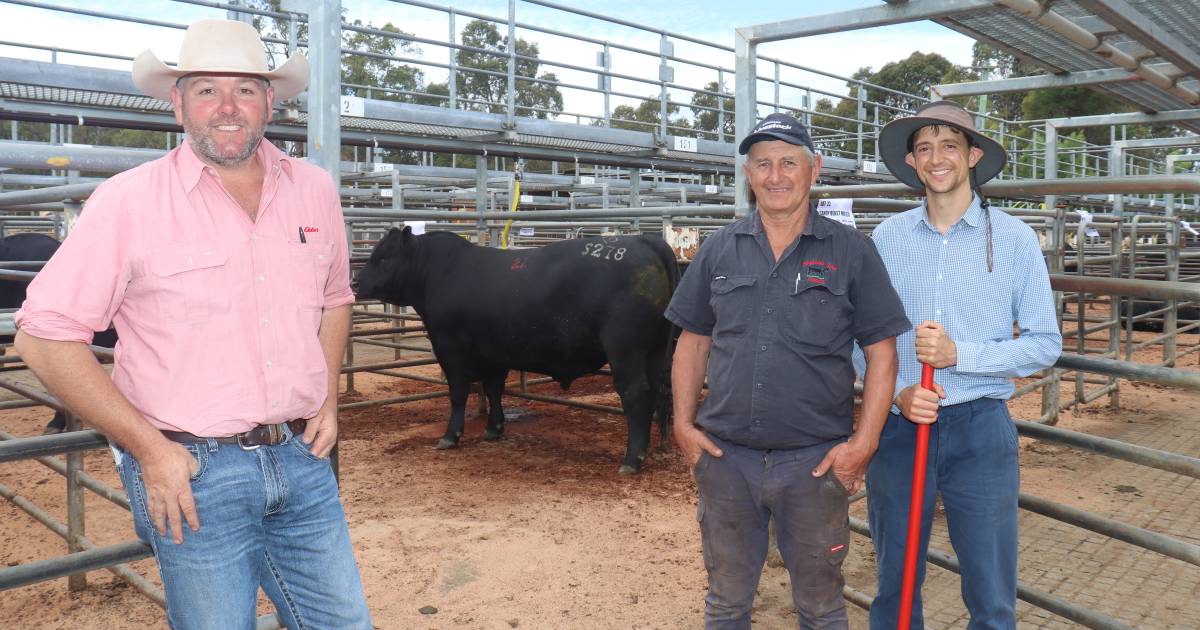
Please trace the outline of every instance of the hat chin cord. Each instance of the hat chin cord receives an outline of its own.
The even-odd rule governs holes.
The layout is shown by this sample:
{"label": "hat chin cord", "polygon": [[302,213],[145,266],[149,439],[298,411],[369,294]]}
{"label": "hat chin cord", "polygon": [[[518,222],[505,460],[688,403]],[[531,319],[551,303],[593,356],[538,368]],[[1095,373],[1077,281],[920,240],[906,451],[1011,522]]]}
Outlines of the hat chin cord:
{"label": "hat chin cord", "polygon": [[971,167],[969,173],[971,187],[980,200],[980,206],[984,214],[986,227],[987,246],[986,257],[987,269],[990,274],[993,270],[993,249],[992,224],[990,218],[989,204],[986,197],[983,194],[980,186],[977,181],[975,167]]}

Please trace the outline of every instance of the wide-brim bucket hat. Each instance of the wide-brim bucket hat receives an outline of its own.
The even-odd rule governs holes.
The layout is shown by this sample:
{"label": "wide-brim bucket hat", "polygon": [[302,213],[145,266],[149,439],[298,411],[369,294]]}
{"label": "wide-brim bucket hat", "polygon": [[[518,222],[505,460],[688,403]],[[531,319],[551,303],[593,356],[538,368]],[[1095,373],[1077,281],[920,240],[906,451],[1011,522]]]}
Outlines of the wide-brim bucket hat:
{"label": "wide-brim bucket hat", "polygon": [[918,109],[913,116],[895,119],[884,126],[879,135],[879,148],[881,156],[889,171],[902,182],[920,191],[926,189],[915,171],[904,159],[910,151],[909,140],[917,130],[930,125],[949,125],[961,131],[971,138],[972,142],[983,150],[983,155],[974,168],[976,185],[981,185],[999,174],[1008,161],[1007,152],[1000,144],[977,131],[973,117],[960,105],[952,101],[935,101],[927,104]]}
{"label": "wide-brim bucket hat", "polygon": [[309,65],[307,59],[299,53],[291,55],[285,63],[273,70],[268,69],[266,52],[259,35],[253,27],[243,22],[228,20],[202,20],[194,23],[186,30],[178,58],[178,65],[174,68],[167,66],[150,50],[146,50],[135,58],[132,69],[132,81],[136,87],[149,96],[167,101],[171,100],[171,89],[180,77],[191,74],[230,74],[259,76],[268,80],[273,88],[275,100],[285,100],[297,95],[306,88],[309,78]]}

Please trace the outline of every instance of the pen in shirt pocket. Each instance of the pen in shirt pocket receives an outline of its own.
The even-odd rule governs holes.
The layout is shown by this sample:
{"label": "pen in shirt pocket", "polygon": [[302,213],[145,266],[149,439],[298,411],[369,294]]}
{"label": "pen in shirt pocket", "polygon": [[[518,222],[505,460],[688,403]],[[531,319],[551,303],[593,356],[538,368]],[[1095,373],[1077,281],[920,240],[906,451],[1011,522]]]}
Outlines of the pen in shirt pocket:
{"label": "pen in shirt pocket", "polygon": [[299,241],[302,244],[306,244],[306,237],[304,233],[304,229],[302,225],[298,227]]}

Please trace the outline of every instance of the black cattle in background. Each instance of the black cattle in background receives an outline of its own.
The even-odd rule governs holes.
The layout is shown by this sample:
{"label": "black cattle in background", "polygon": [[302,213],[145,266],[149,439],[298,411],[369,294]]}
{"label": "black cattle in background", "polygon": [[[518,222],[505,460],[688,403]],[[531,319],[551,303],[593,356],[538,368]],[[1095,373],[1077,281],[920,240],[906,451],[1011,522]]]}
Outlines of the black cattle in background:
{"label": "black cattle in background", "polygon": [[[48,261],[61,245],[59,241],[47,235],[35,233],[19,233],[9,235],[0,240],[0,268],[7,261]],[[0,309],[19,309],[25,299],[28,280],[0,279]],[[95,334],[93,345],[110,348],[114,347],[117,339],[115,330],[111,329]],[[44,429],[44,433],[59,433],[65,428],[65,415],[57,411],[54,416]],[[0,344],[12,345],[13,335],[0,335]],[[33,271],[32,269],[22,268],[17,271]]]}
{"label": "black cattle in background", "polygon": [[[1125,296],[1113,296],[1120,300],[1121,326],[1124,331],[1130,317],[1135,317],[1165,308],[1168,302],[1146,298],[1137,298]],[[1162,332],[1165,326],[1164,322],[1165,314],[1159,314],[1152,320],[1134,320],[1133,330],[1155,332]],[[1200,320],[1200,306],[1193,304],[1179,307],[1177,313],[1177,327],[1185,325],[1191,321]],[[1064,274],[1076,275],[1078,268],[1077,263],[1073,260],[1064,261]],[[1064,256],[1073,258],[1076,251],[1069,241],[1063,244]],[[1200,332],[1197,328],[1188,332],[1195,333]]]}
{"label": "black cattle in background", "polygon": [[662,239],[648,236],[603,237],[568,240],[533,249],[505,250],[476,246],[449,232],[413,235],[408,228],[392,230],[377,244],[366,266],[357,275],[356,288],[359,299],[378,299],[391,304],[413,307],[423,319],[437,359],[449,383],[451,411],[448,427],[437,448],[456,447],[464,430],[464,413],[471,383],[481,380],[489,409],[485,440],[502,437],[504,418],[500,397],[510,368],[550,375],[566,390],[573,380],[609,365],[628,425],[627,450],[619,472],[627,474],[638,472],[649,447],[652,416],[657,416],[664,433],[670,410],[670,369],[673,326],[662,316],[680,277],[674,254]]}

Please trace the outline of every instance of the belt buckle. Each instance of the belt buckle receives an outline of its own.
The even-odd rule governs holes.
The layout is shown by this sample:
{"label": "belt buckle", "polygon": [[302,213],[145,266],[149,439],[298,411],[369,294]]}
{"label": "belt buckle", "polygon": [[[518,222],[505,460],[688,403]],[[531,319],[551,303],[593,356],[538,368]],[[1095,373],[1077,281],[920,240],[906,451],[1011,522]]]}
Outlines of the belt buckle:
{"label": "belt buckle", "polygon": [[243,433],[236,436],[238,446],[245,451],[252,451],[257,450],[261,448],[261,444],[251,445],[246,445],[243,441],[243,437],[245,434]]}

